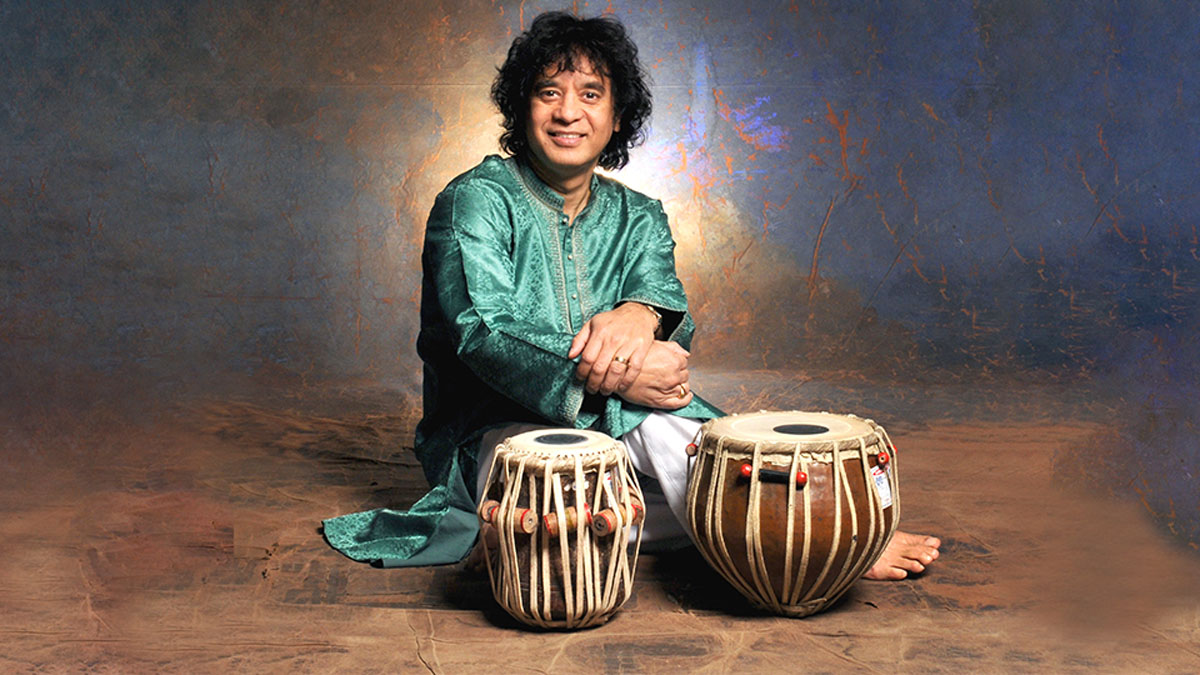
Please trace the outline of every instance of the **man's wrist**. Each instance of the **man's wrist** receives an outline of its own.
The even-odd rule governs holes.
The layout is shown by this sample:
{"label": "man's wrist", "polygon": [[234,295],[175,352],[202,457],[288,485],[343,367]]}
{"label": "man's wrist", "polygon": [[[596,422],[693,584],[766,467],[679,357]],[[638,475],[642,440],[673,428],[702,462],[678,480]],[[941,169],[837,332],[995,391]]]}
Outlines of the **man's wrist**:
{"label": "man's wrist", "polygon": [[650,305],[642,302],[634,301],[630,301],[632,304],[640,306],[651,314],[656,322],[653,331],[654,336],[658,338],[661,332],[662,326],[662,315],[657,309]]}

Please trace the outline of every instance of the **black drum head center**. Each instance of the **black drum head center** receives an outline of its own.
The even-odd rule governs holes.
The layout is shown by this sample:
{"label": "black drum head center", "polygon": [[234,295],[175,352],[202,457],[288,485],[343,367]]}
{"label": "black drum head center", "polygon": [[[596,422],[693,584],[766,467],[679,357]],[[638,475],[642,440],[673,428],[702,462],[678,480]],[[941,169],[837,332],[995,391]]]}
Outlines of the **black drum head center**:
{"label": "black drum head center", "polygon": [[568,445],[586,441],[587,437],[579,434],[567,433],[548,433],[536,437],[535,440],[540,443],[548,445]]}
{"label": "black drum head center", "polygon": [[783,424],[773,428],[773,431],[781,434],[794,435],[814,435],[829,432],[828,428],[820,425],[810,424]]}

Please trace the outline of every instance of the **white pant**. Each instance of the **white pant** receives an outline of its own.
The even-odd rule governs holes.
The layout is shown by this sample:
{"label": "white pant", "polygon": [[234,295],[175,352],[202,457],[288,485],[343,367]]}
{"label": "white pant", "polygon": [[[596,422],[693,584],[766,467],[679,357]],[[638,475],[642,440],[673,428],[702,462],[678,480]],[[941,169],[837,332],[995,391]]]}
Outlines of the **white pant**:
{"label": "white pant", "polygon": [[[649,549],[668,549],[687,545],[690,541],[687,524],[686,503],[688,468],[687,444],[693,441],[703,421],[656,411],[652,413],[637,427],[627,433],[620,439],[626,447],[635,469],[639,472],[646,506],[646,518],[643,524],[642,543]],[[492,430],[483,436],[478,456],[477,495],[482,495],[497,445],[507,438],[524,432],[548,427],[532,424],[516,424]]]}

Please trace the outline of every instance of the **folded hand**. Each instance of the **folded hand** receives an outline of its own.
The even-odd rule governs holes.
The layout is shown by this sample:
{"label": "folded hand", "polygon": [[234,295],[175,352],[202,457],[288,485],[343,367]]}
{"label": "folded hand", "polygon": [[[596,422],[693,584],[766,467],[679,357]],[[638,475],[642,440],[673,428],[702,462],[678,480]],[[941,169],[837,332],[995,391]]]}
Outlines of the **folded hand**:
{"label": "folded hand", "polygon": [[608,395],[632,385],[642,371],[645,358],[653,342],[657,319],[647,308],[634,303],[625,303],[612,310],[593,316],[575,336],[568,355],[569,359],[581,356],[575,377],[584,382],[588,392]]}

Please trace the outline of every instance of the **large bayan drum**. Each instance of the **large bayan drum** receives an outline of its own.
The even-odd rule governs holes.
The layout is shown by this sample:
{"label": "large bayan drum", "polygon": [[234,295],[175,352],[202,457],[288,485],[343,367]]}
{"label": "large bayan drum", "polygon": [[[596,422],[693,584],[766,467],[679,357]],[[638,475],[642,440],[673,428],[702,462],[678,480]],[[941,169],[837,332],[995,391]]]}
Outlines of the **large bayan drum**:
{"label": "large bayan drum", "polygon": [[515,435],[497,446],[478,512],[485,541],[486,561],[495,598],[514,618],[539,627],[581,628],[605,623],[631,595],[644,511],[642,494],[623,444],[601,433],[569,429],[543,429]]}
{"label": "large bayan drum", "polygon": [[822,610],[839,598],[878,558],[897,527],[899,506],[894,450],[884,429],[873,421],[849,415],[802,412],[763,412],[717,418],[702,425],[699,442],[688,448],[696,457],[689,476],[687,511],[697,545],[709,563],[756,606],[783,615],[802,617]]}

